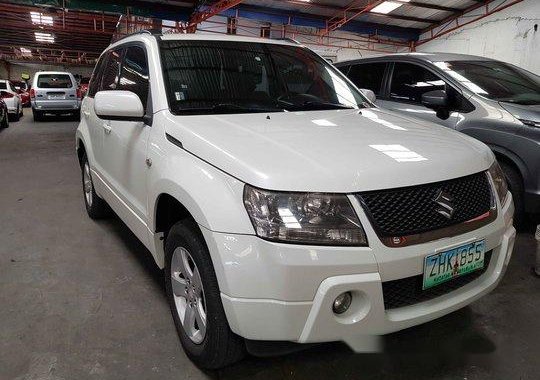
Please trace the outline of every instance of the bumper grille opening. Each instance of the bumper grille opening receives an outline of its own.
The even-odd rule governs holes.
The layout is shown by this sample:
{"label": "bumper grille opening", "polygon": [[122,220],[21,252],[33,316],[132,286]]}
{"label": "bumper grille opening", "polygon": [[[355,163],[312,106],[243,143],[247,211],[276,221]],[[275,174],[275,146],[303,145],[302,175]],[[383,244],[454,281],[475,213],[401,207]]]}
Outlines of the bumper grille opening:
{"label": "bumper grille opening", "polygon": [[433,299],[440,296],[447,294],[464,286],[477,279],[485,273],[491,261],[492,251],[487,251],[484,257],[484,267],[480,269],[453,279],[428,289],[422,291],[423,275],[419,275],[391,281],[384,282],[382,283],[384,303],[386,310],[408,306]]}
{"label": "bumper grille opening", "polygon": [[[407,187],[358,193],[357,195],[373,225],[379,237],[399,237],[424,233],[437,230],[470,221],[490,212],[492,204],[491,187],[485,171],[475,174],[450,180],[427,184]],[[444,216],[441,212],[446,210],[437,200],[441,200],[441,194],[444,194],[443,200],[452,208],[451,217]]]}

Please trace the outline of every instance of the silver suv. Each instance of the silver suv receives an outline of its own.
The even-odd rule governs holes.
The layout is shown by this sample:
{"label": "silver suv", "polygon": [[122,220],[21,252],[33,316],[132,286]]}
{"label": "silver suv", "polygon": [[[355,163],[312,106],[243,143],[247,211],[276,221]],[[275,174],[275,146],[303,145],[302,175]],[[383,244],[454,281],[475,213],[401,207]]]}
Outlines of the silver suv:
{"label": "silver suv", "polygon": [[384,56],[337,63],[337,67],[351,79],[358,87],[373,91],[376,96],[376,104],[384,108],[440,124],[467,134],[487,144],[494,152],[506,176],[513,195],[516,209],[515,222],[518,227],[525,227],[528,216],[540,213],[540,77],[510,64],[478,56],[443,53],[410,53]]}
{"label": "silver suv", "polygon": [[35,121],[40,121],[46,113],[57,114],[55,115],[71,113],[78,121],[80,118],[81,92],[73,75],[67,72],[61,72],[43,71],[35,74],[32,86],[30,93],[32,110]]}

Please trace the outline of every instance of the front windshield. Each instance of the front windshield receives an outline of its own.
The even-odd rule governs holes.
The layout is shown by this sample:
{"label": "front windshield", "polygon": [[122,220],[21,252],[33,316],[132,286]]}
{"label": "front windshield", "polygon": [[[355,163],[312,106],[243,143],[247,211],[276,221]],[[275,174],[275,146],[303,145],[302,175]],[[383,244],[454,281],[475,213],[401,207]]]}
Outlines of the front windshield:
{"label": "front windshield", "polygon": [[451,61],[449,62],[439,62],[437,65],[474,92],[487,98],[499,101],[525,105],[531,105],[540,104],[540,77],[520,68],[502,62],[492,61]]}
{"label": "front windshield", "polygon": [[194,40],[188,41],[161,41],[161,55],[169,105],[174,114],[238,113],[300,111],[355,108],[362,107],[366,101],[356,88],[349,84],[339,72],[324,60],[306,48],[287,45],[243,42]]}

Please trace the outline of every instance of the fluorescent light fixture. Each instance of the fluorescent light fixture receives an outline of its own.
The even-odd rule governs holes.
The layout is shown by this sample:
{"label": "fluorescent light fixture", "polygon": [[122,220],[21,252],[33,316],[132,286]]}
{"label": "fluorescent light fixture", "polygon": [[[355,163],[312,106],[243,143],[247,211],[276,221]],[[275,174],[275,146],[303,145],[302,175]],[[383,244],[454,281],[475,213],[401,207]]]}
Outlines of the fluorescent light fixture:
{"label": "fluorescent light fixture", "polygon": [[50,33],[34,32],[36,41],[39,42],[55,43],[55,37],[51,34]]}
{"label": "fluorescent light fixture", "polygon": [[21,47],[20,50],[22,56],[31,56],[32,54],[31,50],[27,48]]}
{"label": "fluorescent light fixture", "polygon": [[52,16],[47,16],[40,12],[30,12],[31,19],[33,24],[42,25],[53,25],[53,20]]}
{"label": "fluorescent light fixture", "polygon": [[371,12],[376,13],[383,14],[387,14],[398,8],[404,4],[405,3],[409,2],[411,0],[402,0],[398,1],[385,1],[372,9]]}

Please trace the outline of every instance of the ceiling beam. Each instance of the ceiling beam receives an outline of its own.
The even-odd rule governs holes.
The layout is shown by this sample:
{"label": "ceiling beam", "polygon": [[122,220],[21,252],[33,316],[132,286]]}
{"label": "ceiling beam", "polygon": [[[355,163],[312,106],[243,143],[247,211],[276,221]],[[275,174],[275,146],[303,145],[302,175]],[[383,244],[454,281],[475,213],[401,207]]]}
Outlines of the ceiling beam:
{"label": "ceiling beam", "polygon": [[187,29],[188,31],[193,32],[196,30],[196,26],[202,22],[213,16],[217,15],[240,4],[244,0],[219,0],[211,4],[203,6],[202,8],[196,11],[191,15]]}
{"label": "ceiling beam", "polygon": [[340,28],[347,23],[364,13],[370,12],[374,8],[386,0],[369,0],[368,4],[361,7],[360,6],[359,2],[364,2],[364,0],[357,0],[350,3],[344,10],[337,13],[332,17],[326,20],[326,28],[322,29],[320,33],[321,37],[326,35],[335,30]]}
{"label": "ceiling beam", "polygon": [[452,7],[442,6],[435,4],[431,4],[414,1],[409,2],[404,5],[429,9],[444,11],[454,13],[460,12],[461,10],[462,9]]}

